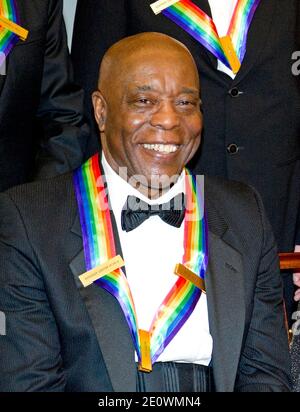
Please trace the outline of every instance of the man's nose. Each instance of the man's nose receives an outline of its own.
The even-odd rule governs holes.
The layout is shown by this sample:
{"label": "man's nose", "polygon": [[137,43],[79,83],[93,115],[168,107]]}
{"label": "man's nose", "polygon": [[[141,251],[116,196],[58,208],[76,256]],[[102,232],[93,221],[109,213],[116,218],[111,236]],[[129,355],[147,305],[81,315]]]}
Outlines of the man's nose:
{"label": "man's nose", "polygon": [[165,102],[162,102],[159,107],[157,111],[152,115],[151,120],[151,124],[153,127],[157,127],[162,129],[169,130],[179,126],[180,121],[178,112],[176,111],[176,107],[174,107],[174,103],[173,103],[169,101]]}

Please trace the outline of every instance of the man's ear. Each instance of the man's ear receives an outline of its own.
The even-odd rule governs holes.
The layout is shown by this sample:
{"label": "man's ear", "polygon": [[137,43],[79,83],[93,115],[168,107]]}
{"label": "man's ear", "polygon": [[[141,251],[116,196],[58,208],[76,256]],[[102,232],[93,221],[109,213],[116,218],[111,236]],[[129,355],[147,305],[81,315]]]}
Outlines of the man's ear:
{"label": "man's ear", "polygon": [[93,92],[92,96],[92,100],[94,109],[94,115],[99,128],[100,132],[104,132],[105,130],[105,125],[107,110],[107,105],[105,100],[102,94],[98,89],[97,91]]}

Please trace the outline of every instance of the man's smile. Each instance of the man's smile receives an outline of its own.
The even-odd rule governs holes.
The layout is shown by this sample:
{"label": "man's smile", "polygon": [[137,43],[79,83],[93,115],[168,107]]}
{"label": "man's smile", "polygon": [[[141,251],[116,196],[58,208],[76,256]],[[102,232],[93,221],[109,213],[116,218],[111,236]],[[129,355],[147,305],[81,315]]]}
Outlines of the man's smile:
{"label": "man's smile", "polygon": [[166,144],[158,143],[160,144],[155,143],[157,144],[142,144],[143,148],[163,154],[169,154],[177,152],[180,147],[179,145],[173,144]]}

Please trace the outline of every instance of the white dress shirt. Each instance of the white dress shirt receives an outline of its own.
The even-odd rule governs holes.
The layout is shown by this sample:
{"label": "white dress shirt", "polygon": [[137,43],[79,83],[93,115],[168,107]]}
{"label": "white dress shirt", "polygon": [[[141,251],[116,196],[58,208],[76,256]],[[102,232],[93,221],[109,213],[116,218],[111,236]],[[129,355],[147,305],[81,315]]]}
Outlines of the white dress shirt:
{"label": "white dress shirt", "polygon": [[73,34],[73,29],[76,10],[77,2],[77,0],[63,0],[63,14],[66,27],[68,43],[69,51],[71,51],[71,47]]}
{"label": "white dress shirt", "polygon": [[[237,0],[208,0],[211,9],[212,17],[216,26],[220,38],[221,37],[226,36],[229,28],[235,7],[237,3]],[[232,78],[235,78],[235,74],[226,66],[218,59],[218,70],[222,71],[228,75]]]}
{"label": "white dress shirt", "polygon": [[[178,180],[169,191],[159,198],[153,201],[144,196],[114,172],[102,154],[102,163],[106,178],[111,206],[115,217],[120,239],[123,257],[125,264],[127,277],[133,297],[137,313],[139,329],[149,330],[155,313],[178,278],[174,273],[175,264],[182,262],[184,229],[184,223],[180,228],[176,228],[164,222],[157,216],[152,216],[138,227],[130,232],[123,231],[121,227],[121,212],[128,195],[136,196],[150,204],[167,202],[179,193],[184,192],[185,188],[184,171],[180,176]],[[157,361],[166,361],[189,362],[208,365],[211,359],[212,349],[212,338],[209,331],[208,316],[206,295],[202,294],[191,316],[160,356]]]}

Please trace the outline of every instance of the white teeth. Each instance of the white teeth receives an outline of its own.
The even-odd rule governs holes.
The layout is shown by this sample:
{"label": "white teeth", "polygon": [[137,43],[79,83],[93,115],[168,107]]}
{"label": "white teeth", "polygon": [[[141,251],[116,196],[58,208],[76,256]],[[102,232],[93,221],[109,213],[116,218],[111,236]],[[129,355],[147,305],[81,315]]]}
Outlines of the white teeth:
{"label": "white teeth", "polygon": [[178,146],[171,144],[143,144],[143,146],[145,149],[152,150],[163,153],[172,153],[178,150]]}

